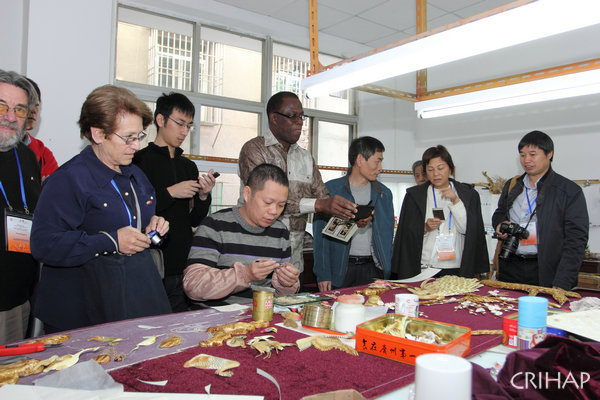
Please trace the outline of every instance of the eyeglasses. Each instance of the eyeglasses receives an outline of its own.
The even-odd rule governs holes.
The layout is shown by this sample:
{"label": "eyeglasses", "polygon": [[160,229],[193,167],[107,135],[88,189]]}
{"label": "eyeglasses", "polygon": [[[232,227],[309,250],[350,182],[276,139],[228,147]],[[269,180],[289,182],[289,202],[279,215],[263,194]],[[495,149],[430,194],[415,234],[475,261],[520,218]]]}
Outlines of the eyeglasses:
{"label": "eyeglasses", "polygon": [[142,131],[136,136],[134,135],[130,135],[125,137],[121,136],[116,133],[114,133],[114,134],[125,142],[125,144],[130,145],[136,141],[140,142],[146,138],[148,134]]}
{"label": "eyeglasses", "polygon": [[286,119],[294,120],[298,120],[298,119],[303,122],[304,121],[307,119],[307,116],[303,114],[299,115],[289,115],[274,111],[274,113],[282,116],[288,118]]}
{"label": "eyeglasses", "polygon": [[167,118],[169,119],[177,124],[180,128],[184,128],[186,130],[190,132],[192,132],[194,128],[194,125],[192,124],[186,124],[178,121],[170,117]]}
{"label": "eyeglasses", "polygon": [[20,106],[18,105],[14,107],[10,107],[5,103],[0,103],[0,115],[2,115],[7,114],[10,109],[12,109],[16,117],[20,118],[24,118],[27,117],[29,110],[27,107]]}

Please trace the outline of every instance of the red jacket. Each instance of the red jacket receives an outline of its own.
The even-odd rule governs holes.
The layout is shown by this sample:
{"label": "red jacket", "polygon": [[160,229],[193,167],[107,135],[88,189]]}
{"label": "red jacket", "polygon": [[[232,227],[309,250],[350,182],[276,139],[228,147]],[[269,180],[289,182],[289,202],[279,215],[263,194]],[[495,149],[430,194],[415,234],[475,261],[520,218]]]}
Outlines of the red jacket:
{"label": "red jacket", "polygon": [[46,147],[42,141],[34,137],[27,133],[29,137],[30,141],[28,145],[29,148],[34,151],[35,154],[41,169],[41,176],[43,180],[52,173],[58,169],[58,164],[50,149]]}

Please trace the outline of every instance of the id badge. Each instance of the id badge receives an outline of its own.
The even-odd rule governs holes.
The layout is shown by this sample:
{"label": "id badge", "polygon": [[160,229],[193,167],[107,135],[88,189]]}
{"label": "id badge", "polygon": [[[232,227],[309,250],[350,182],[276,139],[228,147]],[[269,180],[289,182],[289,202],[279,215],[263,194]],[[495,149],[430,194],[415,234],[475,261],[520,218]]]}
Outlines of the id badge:
{"label": "id badge", "polygon": [[438,255],[438,260],[443,261],[448,260],[452,260],[455,258],[454,239],[454,233],[448,234],[441,234],[436,237],[436,248]]}
{"label": "id badge", "polygon": [[30,236],[32,225],[33,215],[4,209],[5,242],[4,247],[7,251],[17,252],[31,254],[30,243]]}
{"label": "id badge", "polygon": [[537,245],[537,234],[536,223],[537,222],[534,221],[530,222],[527,228],[529,235],[527,239],[521,239],[520,243],[522,246],[529,245]]}

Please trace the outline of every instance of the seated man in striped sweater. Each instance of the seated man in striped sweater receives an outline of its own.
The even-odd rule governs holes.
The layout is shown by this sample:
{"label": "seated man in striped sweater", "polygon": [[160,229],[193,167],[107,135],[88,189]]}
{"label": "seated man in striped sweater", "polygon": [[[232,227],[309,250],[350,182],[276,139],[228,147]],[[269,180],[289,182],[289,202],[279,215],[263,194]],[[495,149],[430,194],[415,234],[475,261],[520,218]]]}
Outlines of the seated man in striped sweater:
{"label": "seated man in striped sweater", "polygon": [[194,236],[183,280],[184,291],[191,300],[203,302],[208,305],[230,304],[248,301],[252,296],[250,285],[271,286],[276,289],[276,295],[285,295],[297,292],[299,285],[299,271],[290,263],[291,251],[289,239],[289,232],[283,223],[277,220],[285,206],[288,193],[288,180],[285,174],[279,167],[268,164],[261,164],[251,171],[243,191],[244,203],[241,207],[226,209],[205,217]]}

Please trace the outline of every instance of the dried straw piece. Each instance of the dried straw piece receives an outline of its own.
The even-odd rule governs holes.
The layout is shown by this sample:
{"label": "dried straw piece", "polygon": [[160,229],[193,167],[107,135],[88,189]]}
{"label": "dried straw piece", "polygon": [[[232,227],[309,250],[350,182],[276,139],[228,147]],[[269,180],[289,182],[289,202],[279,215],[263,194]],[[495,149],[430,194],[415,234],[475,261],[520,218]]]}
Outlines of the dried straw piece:
{"label": "dried straw piece", "polygon": [[452,296],[464,294],[477,291],[482,285],[476,278],[465,278],[449,275],[437,279],[431,278],[422,282],[419,288],[408,288],[409,291],[419,296],[420,300],[438,299],[447,296]]}
{"label": "dried straw piece", "polygon": [[470,332],[472,336],[479,335],[496,335],[496,334],[500,335],[504,334],[504,331],[502,330],[474,330]]}
{"label": "dried straw piece", "polygon": [[561,307],[565,302],[569,301],[568,297],[577,298],[581,298],[581,295],[575,292],[557,288],[550,288],[532,285],[531,285],[490,280],[485,280],[480,282],[487,286],[497,288],[512,290],[525,291],[531,296],[535,296],[539,293],[543,293],[551,295],[559,304]]}

